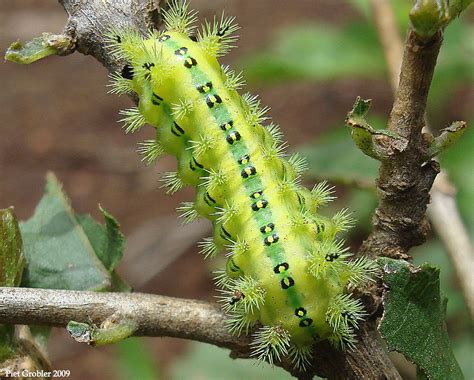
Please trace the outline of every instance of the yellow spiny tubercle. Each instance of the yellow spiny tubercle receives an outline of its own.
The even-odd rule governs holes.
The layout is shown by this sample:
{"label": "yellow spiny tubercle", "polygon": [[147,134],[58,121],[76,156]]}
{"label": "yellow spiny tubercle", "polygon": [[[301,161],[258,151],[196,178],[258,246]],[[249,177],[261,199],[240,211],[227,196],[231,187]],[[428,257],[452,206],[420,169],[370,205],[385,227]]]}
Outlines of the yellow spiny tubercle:
{"label": "yellow spiny tubercle", "polygon": [[279,128],[273,124],[263,127],[268,108],[261,108],[257,97],[249,95],[240,96],[237,91],[243,84],[242,76],[219,64],[216,57],[225,54],[237,39],[231,34],[238,29],[233,18],[222,17],[206,24],[196,37],[191,36],[195,15],[184,1],[170,1],[170,9],[163,14],[167,30],[161,33],[155,32],[145,39],[132,31],[110,31],[110,42],[113,53],[127,62],[120,74],[113,75],[112,92],[120,94],[135,92],[139,100],[138,108],[123,111],[127,132],[134,132],[146,122],[156,128],[156,141],[146,141],[140,149],[148,163],[164,153],[175,155],[178,161],[178,173],[167,173],[162,180],[172,194],[186,184],[197,188],[196,202],[185,202],[180,208],[187,223],[203,215],[213,223],[214,237],[205,239],[200,245],[205,258],[224,251],[229,256],[226,271],[219,274],[216,282],[221,289],[220,301],[229,317],[229,330],[237,334],[248,332],[258,321],[263,327],[256,331],[252,345],[254,356],[272,363],[288,356],[296,367],[303,368],[310,362],[312,343],[325,339],[342,348],[355,345],[354,332],[363,313],[361,303],[350,296],[347,287],[360,285],[370,280],[374,273],[374,264],[368,260],[347,261],[349,255],[336,235],[348,227],[351,221],[346,212],[341,212],[331,219],[317,215],[317,208],[332,200],[332,190],[324,182],[311,191],[299,185],[298,178],[306,168],[306,162],[296,154],[288,160],[283,159],[285,144]]}

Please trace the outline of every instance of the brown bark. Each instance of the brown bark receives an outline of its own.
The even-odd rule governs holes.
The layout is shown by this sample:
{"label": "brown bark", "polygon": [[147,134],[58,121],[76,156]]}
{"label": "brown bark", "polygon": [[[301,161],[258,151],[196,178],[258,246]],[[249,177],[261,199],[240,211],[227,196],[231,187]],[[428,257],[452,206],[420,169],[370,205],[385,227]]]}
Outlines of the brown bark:
{"label": "brown bark", "polygon": [[[187,339],[208,343],[231,350],[231,357],[249,358],[250,354],[249,346],[250,336],[237,337],[230,334],[225,324],[226,316],[218,306],[207,302],[138,293],[104,293],[80,291],[0,287],[0,323],[12,324],[42,325],[64,327],[72,320],[79,322],[99,325],[110,317],[133,319],[137,326],[134,336],[163,336]],[[307,374],[296,373],[288,361],[278,364],[299,378],[311,378],[316,374],[332,379],[401,379],[379,344],[372,326],[371,330],[361,329],[360,342],[355,351],[345,352],[335,349],[325,342],[316,346],[313,367]]]}
{"label": "brown bark", "polygon": [[421,41],[414,32],[410,31],[407,37],[401,71],[399,86],[396,93],[395,100],[389,119],[387,129],[408,141],[404,147],[387,147],[387,151],[391,152],[381,164],[377,186],[380,201],[373,219],[374,229],[361,248],[360,253],[373,257],[380,256],[406,259],[408,250],[412,247],[424,243],[429,229],[429,224],[426,218],[426,209],[430,199],[429,192],[439,169],[438,163],[434,161],[424,162],[429,141],[425,141],[426,136],[421,131],[425,124],[424,117],[429,89],[442,39],[441,31],[428,41]]}

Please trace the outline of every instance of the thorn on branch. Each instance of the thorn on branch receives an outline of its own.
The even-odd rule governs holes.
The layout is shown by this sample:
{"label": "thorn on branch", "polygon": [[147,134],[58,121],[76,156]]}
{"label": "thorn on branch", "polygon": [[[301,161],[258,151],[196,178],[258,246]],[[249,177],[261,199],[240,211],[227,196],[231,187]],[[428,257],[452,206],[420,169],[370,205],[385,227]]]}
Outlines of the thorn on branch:
{"label": "thorn on branch", "polygon": [[349,112],[345,121],[346,125],[350,127],[352,131],[351,134],[352,138],[361,151],[367,155],[380,161],[385,161],[398,152],[403,152],[408,145],[408,140],[386,130],[376,130],[367,123],[365,117],[369,111],[371,100],[364,100],[357,96],[353,109]]}

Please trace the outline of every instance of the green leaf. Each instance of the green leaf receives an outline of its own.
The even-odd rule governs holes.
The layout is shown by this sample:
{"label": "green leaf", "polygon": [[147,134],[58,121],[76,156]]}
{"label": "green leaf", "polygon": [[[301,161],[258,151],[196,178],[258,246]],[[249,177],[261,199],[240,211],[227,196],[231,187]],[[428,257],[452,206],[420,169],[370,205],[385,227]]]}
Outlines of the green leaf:
{"label": "green leaf", "polygon": [[440,288],[443,295],[449,299],[449,306],[446,313],[446,317],[448,321],[455,318],[458,329],[462,325],[461,321],[465,319],[469,319],[467,312],[467,308],[462,294],[459,290],[454,269],[446,250],[440,241],[437,238],[428,240],[425,244],[413,248],[410,253],[413,257],[413,265],[420,265],[427,262],[442,269],[440,273]]}
{"label": "green leaf", "polygon": [[97,256],[111,274],[111,286],[109,290],[117,292],[129,292],[132,290],[130,286],[120,278],[120,277],[114,270],[116,266],[122,258],[125,245],[125,238],[119,229],[120,225],[113,216],[100,206],[99,207],[105,219],[105,225],[101,224],[96,221],[89,215],[76,215],[78,222],[84,230]]}
{"label": "green leaf", "polygon": [[390,350],[395,350],[404,354],[406,358],[415,363],[424,373],[428,379],[446,379],[455,380],[464,378],[452,351],[444,320],[447,300],[440,297],[439,269],[426,264],[415,268],[405,261],[382,258],[380,261],[384,268],[383,280],[388,288],[384,295],[384,313],[379,329]]}
{"label": "green leaf", "polygon": [[21,224],[27,266],[25,270],[22,286],[40,288],[101,291],[109,289],[111,285],[111,277],[107,269],[97,257],[92,244],[71,208],[69,200],[63,191],[61,185],[55,176],[50,173],[47,177],[47,182],[44,195],[37,207],[32,218]]}
{"label": "green leaf", "polygon": [[[12,208],[0,210],[0,286],[14,287],[20,284],[25,264],[25,258],[23,254],[23,245],[19,227],[14,213]],[[11,364],[22,361],[19,359],[24,351],[21,347],[21,343],[15,335],[15,325],[0,325],[0,370],[12,369]],[[9,359],[9,363],[5,362]]]}
{"label": "green leaf", "polygon": [[101,207],[100,208],[105,220],[105,226],[99,223],[90,217],[90,215],[77,215],[77,219],[88,238],[97,256],[109,271],[113,270],[121,259],[123,254],[124,246],[124,237],[119,228],[120,226],[114,217]]}
{"label": "green leaf", "polygon": [[12,208],[0,210],[0,286],[9,286],[11,287],[18,286],[21,281],[21,279],[25,263],[25,259],[23,254],[22,239],[16,218]]}
{"label": "green leaf", "polygon": [[474,0],[451,0],[447,3],[449,3],[449,13],[450,19],[455,19],[453,18],[459,17],[460,13],[464,11],[468,6],[474,2]]}
{"label": "green leaf", "polygon": [[389,156],[389,150],[397,149],[400,150],[406,147],[408,140],[402,138],[387,130],[374,129],[366,122],[366,117],[370,108],[371,101],[370,99],[366,100],[362,99],[358,96],[352,110],[349,112],[345,121],[346,125],[351,128],[351,135],[354,142],[363,153],[371,157],[381,161],[386,160]]}
{"label": "green leaf", "polygon": [[448,127],[441,130],[439,135],[432,140],[426,154],[427,159],[430,159],[445,151],[453,145],[461,138],[465,131],[466,127],[466,122],[461,121],[454,122]]}

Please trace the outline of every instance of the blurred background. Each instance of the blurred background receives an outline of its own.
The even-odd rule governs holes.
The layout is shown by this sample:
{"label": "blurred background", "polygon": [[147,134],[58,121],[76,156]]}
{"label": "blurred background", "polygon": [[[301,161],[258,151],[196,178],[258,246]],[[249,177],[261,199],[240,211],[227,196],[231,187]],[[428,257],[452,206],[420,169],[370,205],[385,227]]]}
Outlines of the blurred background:
{"label": "blurred background", "polygon": [[[181,201],[193,199],[193,189],[186,189],[169,198],[159,186],[159,173],[175,169],[174,158],[167,157],[148,167],[141,162],[136,150],[136,143],[153,137],[152,128],[144,128],[135,134],[126,136],[117,122],[119,110],[132,106],[130,99],[107,94],[107,72],[94,58],[77,54],[64,57],[50,57],[28,66],[0,62],[0,129],[0,209],[13,205],[20,220],[28,219],[42,195],[46,171],[52,170],[63,184],[76,212],[91,214],[100,221],[99,203],[117,218],[127,239],[127,247],[119,273],[135,290],[171,296],[212,300],[215,294],[210,271],[225,264],[223,258],[205,262],[197,253],[196,242],[211,231],[206,220],[182,227],[175,211]],[[223,12],[236,16],[241,28],[239,46],[221,61],[244,73],[248,84],[245,90],[260,94],[263,104],[270,106],[273,121],[281,125],[292,151],[301,151],[308,159],[310,169],[303,181],[309,186],[325,178],[336,185],[338,201],[327,209],[328,214],[344,206],[351,210],[358,223],[348,236],[349,243],[355,251],[370,229],[370,220],[376,201],[373,185],[378,165],[355,148],[343,120],[357,96],[374,99],[369,121],[376,127],[384,127],[393,99],[384,58],[368,3],[364,0],[300,0],[292,2],[281,0],[192,0],[192,7],[199,10],[201,19]],[[168,338],[133,338],[111,347],[93,348],[75,343],[64,330],[54,330],[48,347],[54,369],[71,369],[70,379],[231,379],[290,378],[284,371],[263,365],[257,366],[250,360],[230,360],[226,351],[206,345]],[[429,118],[434,131],[448,126],[453,120],[467,120],[471,127],[459,143],[441,157],[441,164],[458,188],[458,204],[472,237],[474,230],[474,112],[474,39],[473,10],[447,28],[429,100]],[[441,266],[442,290],[448,298],[447,323],[456,356],[467,378],[474,378],[472,326],[449,259],[434,233],[426,244],[411,251],[415,263],[430,262]],[[0,52],[16,39],[27,40],[46,32],[60,33],[66,21],[66,14],[56,0],[1,0],[0,5]],[[406,29],[411,1],[397,0],[392,3],[402,37]],[[398,355],[393,355],[405,379],[414,378],[414,369]]]}

